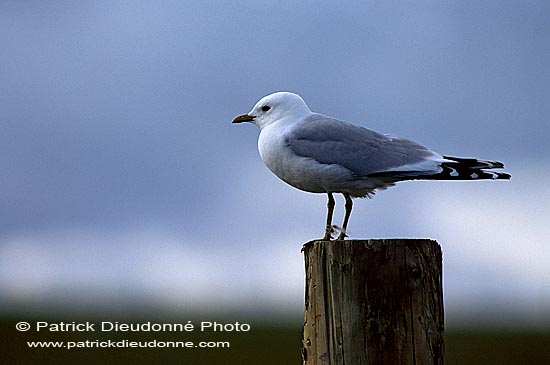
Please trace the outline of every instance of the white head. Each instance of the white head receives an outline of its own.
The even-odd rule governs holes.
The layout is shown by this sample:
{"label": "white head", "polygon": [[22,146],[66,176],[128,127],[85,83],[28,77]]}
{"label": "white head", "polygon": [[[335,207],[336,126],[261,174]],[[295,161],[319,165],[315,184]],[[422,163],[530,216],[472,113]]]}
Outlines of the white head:
{"label": "white head", "polygon": [[296,94],[288,92],[277,92],[264,97],[258,101],[251,111],[246,114],[238,116],[233,119],[232,123],[251,122],[261,129],[266,126],[286,117],[299,118],[303,117],[311,113],[311,111],[300,96]]}

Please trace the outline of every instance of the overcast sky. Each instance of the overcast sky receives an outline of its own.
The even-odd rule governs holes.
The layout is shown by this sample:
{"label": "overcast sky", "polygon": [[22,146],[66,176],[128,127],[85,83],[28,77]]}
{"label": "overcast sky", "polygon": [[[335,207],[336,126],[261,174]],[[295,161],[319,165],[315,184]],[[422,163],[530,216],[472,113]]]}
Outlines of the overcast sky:
{"label": "overcast sky", "polygon": [[[287,90],[301,94],[312,110],[361,124],[378,131],[410,138],[444,154],[502,160],[513,177],[510,182],[477,182],[459,183],[409,182],[378,194],[373,200],[357,200],[350,223],[351,238],[392,237],[426,237],[438,239],[444,249],[446,313],[476,313],[497,307],[531,322],[550,313],[550,226],[550,143],[550,7],[546,1],[462,1],[458,2],[356,1],[345,2],[235,1],[87,2],[2,1],[0,5],[0,291],[6,308],[16,305],[22,308],[51,303],[106,306],[130,300],[169,309],[212,305],[223,301],[228,309],[270,302],[275,307],[301,311],[303,286],[301,243],[323,235],[326,197],[297,191],[272,176],[259,158],[256,146],[258,131],[253,125],[230,125],[232,117],[249,111],[259,98],[274,91]],[[344,213],[339,206],[335,220]]]}

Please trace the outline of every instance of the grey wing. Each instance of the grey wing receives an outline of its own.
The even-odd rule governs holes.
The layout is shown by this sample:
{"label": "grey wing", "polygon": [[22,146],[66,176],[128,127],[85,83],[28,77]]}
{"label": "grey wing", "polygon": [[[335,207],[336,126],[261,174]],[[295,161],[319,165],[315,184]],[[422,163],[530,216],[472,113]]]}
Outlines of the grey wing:
{"label": "grey wing", "polygon": [[405,139],[387,136],[360,126],[318,114],[312,114],[291,130],[286,139],[287,144],[297,155],[313,159],[323,164],[335,164],[343,166],[352,171],[355,175],[363,177],[370,175],[382,173],[386,176],[391,176],[391,172],[395,172],[402,176],[404,172],[417,173],[432,173],[438,170],[442,159],[440,155],[415,142]]}

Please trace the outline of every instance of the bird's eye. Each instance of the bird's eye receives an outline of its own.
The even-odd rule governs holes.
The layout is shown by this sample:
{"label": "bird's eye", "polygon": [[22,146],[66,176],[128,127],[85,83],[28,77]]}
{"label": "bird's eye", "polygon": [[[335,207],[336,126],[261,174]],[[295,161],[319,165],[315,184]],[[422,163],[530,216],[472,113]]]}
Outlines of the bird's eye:
{"label": "bird's eye", "polygon": [[260,109],[264,112],[266,112],[270,110],[270,107],[266,105],[264,106]]}

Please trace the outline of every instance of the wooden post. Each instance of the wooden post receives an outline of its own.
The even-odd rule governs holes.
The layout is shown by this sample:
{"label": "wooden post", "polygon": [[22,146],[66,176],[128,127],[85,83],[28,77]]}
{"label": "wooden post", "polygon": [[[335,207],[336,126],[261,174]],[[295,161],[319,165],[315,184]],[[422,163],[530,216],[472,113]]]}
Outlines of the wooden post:
{"label": "wooden post", "polygon": [[302,355],[303,363],[308,365],[329,364],[350,364],[354,365],[373,364],[444,364],[444,325],[442,283],[442,255],[440,247],[436,241],[425,239],[376,239],[378,240],[310,241],[303,246],[306,272],[305,312]]}

